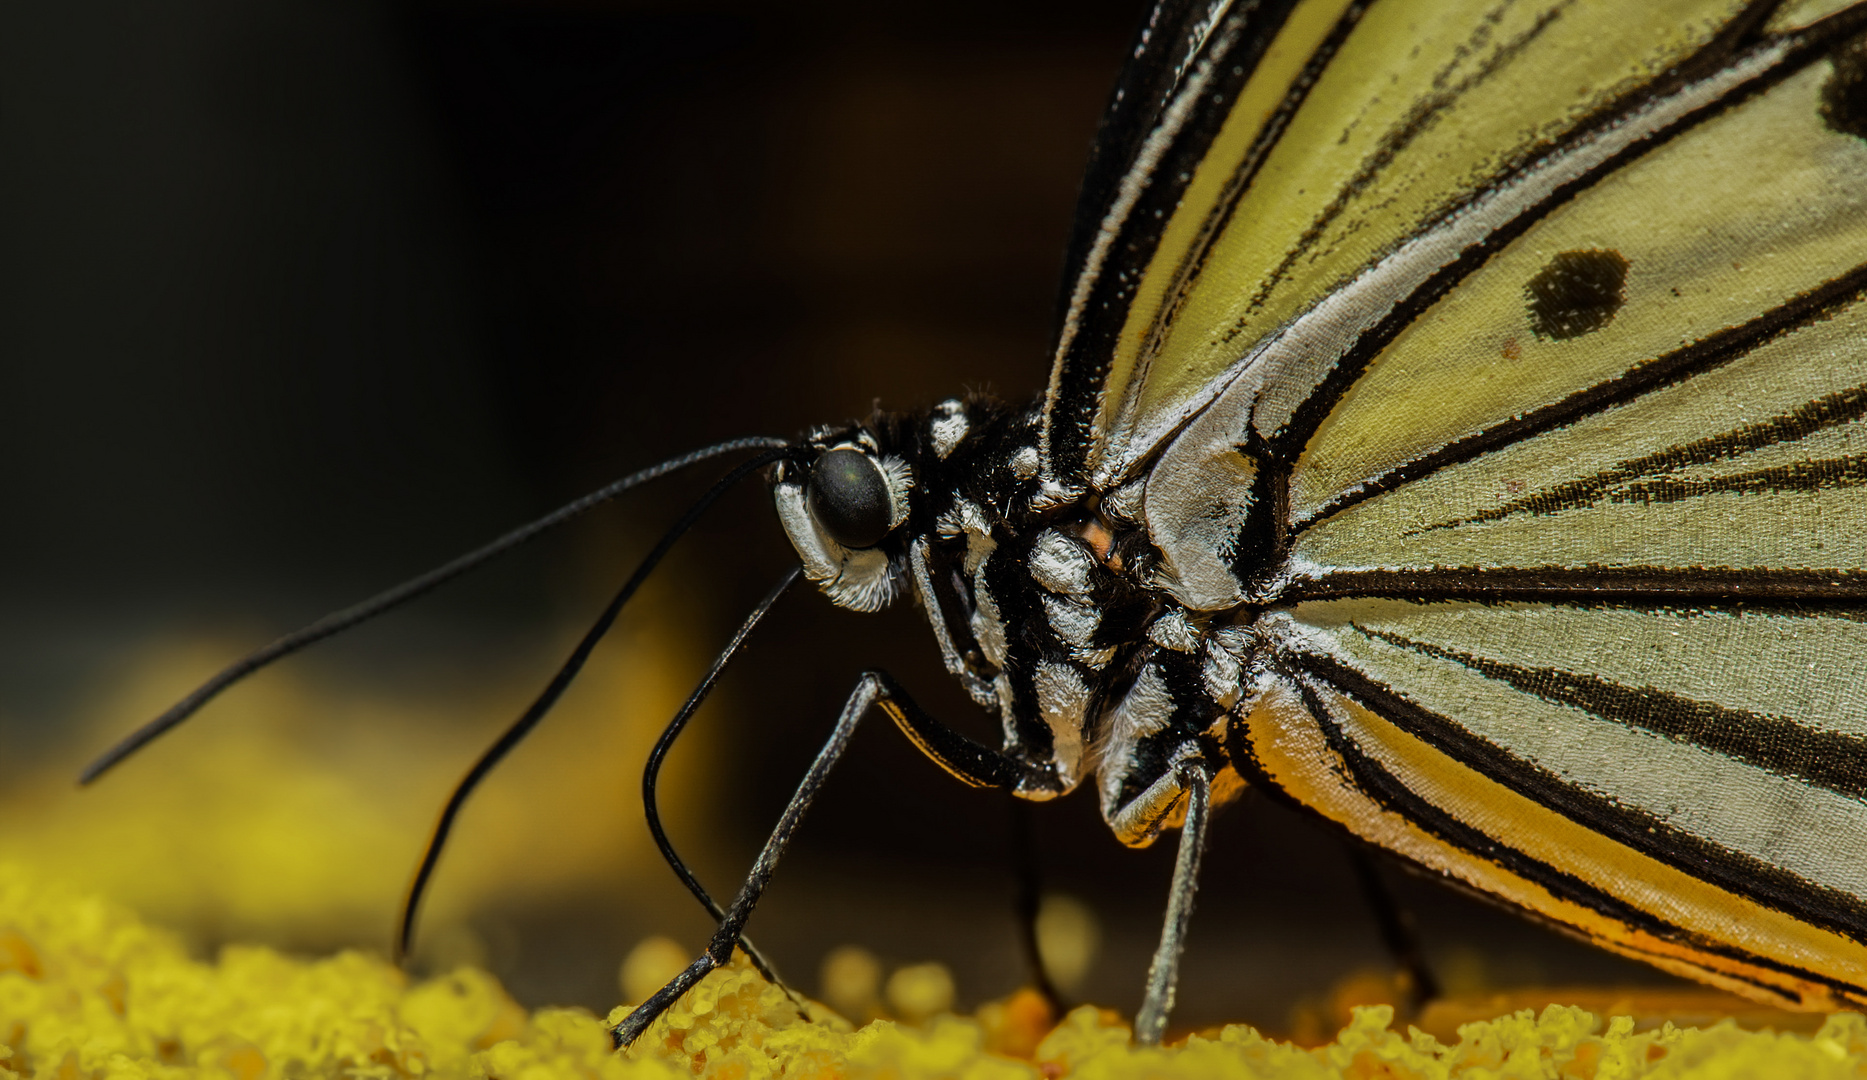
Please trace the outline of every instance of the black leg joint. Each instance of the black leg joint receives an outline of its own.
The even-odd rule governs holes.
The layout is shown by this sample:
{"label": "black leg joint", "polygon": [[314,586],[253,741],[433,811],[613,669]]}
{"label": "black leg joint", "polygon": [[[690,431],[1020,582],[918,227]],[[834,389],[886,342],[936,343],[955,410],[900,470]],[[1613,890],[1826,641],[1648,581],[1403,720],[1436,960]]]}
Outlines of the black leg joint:
{"label": "black leg joint", "polygon": [[733,903],[728,907],[705,953],[671,982],[639,1006],[611,1031],[617,1048],[629,1045],[661,1014],[710,971],[727,963],[753,910],[800,821],[846,747],[858,723],[874,705],[885,711],[919,748],[949,772],[974,787],[1012,787],[1028,771],[1021,764],[974,741],[933,719],[916,705],[885,672],[873,671],[861,675],[837,722],[756,859]]}

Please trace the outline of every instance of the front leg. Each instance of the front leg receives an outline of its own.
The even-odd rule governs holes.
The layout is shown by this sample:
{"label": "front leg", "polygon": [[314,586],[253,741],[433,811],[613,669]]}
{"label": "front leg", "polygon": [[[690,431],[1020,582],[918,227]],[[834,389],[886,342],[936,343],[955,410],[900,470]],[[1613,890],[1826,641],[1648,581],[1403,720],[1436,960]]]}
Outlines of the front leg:
{"label": "front leg", "polygon": [[1175,998],[1179,963],[1192,910],[1209,817],[1213,771],[1198,743],[1190,740],[1179,745],[1171,754],[1166,774],[1120,809],[1111,822],[1121,832],[1150,836],[1162,820],[1183,807],[1184,815],[1168,904],[1159,941],[1150,969],[1144,1001],[1136,1017],[1134,1036],[1137,1045],[1150,1046],[1160,1043]]}
{"label": "front leg", "polygon": [[617,1048],[629,1046],[647,1026],[707,974],[728,961],[746,923],[803,816],[847,746],[857,726],[873,705],[882,708],[921,750],[952,775],[974,787],[1013,787],[1030,770],[1007,756],[982,745],[938,722],[918,707],[885,672],[873,671],[861,675],[835,726],[756,859],[740,891],[725,913],[704,954],[636,1009],[611,1031]]}

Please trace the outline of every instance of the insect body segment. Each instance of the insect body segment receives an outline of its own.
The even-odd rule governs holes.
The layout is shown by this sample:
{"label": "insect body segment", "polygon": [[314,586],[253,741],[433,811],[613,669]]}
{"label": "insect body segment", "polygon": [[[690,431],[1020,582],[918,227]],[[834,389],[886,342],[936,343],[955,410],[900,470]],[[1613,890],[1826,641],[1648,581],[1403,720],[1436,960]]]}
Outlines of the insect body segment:
{"label": "insect body segment", "polygon": [[[873,566],[870,580],[908,578],[949,667],[1003,727],[1002,760],[1015,777],[1012,790],[1025,799],[1044,800],[1068,793],[1095,774],[1105,817],[1122,842],[1145,846],[1166,827],[1186,826],[1163,947],[1140,1029],[1157,1038],[1164,1023],[1209,808],[1243,790],[1237,772],[1224,764],[1228,709],[1238,704],[1245,632],[1225,617],[1204,625],[1151,580],[1161,562],[1139,521],[1096,499],[1056,500],[1026,463],[1034,452],[1035,416],[981,400],[946,402],[920,417],[881,416],[859,430],[819,432],[802,454],[775,470],[775,496],[781,517],[811,576],[834,601],[859,609],[878,593],[872,588],[851,589],[849,567]],[[839,456],[857,452],[907,464],[907,530],[840,558],[826,557],[824,535],[832,530],[802,494],[818,483],[818,468],[866,475]],[[954,771],[922,733],[908,730],[916,744]]]}
{"label": "insect body segment", "polygon": [[[867,454],[910,463],[909,522],[933,520],[931,536],[893,538],[865,556],[895,566],[905,557],[916,598],[926,612],[949,667],[1003,726],[1005,757],[1024,764],[1017,794],[1039,801],[1065,794],[1096,774],[1104,816],[1123,843],[1145,845],[1184,814],[1184,793],[1173,780],[1173,756],[1196,744],[1209,760],[1221,761],[1226,716],[1238,704],[1249,633],[1233,613],[1191,613],[1156,583],[1163,563],[1138,520],[1115,516],[1113,500],[1039,505],[1036,477],[1017,465],[1032,430],[1030,414],[1013,414],[993,401],[945,402],[923,418],[881,417],[861,431],[822,433],[812,441],[826,447],[811,465],[785,467],[774,490],[789,533],[808,566],[827,526],[798,520],[798,490],[818,482],[816,470],[863,445]],[[840,565],[824,560],[817,580],[833,600],[849,594]],[[1221,803],[1242,789],[1234,770],[1220,783]]]}
{"label": "insect body segment", "polygon": [[[1133,795],[1137,775],[1166,769],[1164,752],[1207,729],[1222,708],[1202,688],[1199,634],[1178,607],[1143,580],[1157,562],[1138,524],[1099,513],[1087,502],[1038,507],[1036,474],[1020,464],[1032,448],[1033,416],[982,400],[944,403],[924,417],[885,417],[856,432],[827,432],[812,440],[824,448],[814,462],[781,468],[774,493],[793,542],[830,598],[860,608],[875,591],[849,589],[847,568],[865,559],[909,580],[950,668],[1003,726],[1005,756],[1024,765],[1017,794],[1040,801],[1069,792],[1098,770],[1102,754],[1112,750],[1117,763],[1105,774],[1124,778],[1104,794],[1110,820]],[[800,491],[819,482],[816,470],[858,446],[877,459],[907,462],[908,533],[834,563],[818,556],[826,524],[799,516]],[[1184,706],[1163,708],[1166,677],[1178,688]],[[1157,829],[1121,828],[1126,840],[1151,839]],[[1122,699],[1132,702],[1128,710],[1106,708]]]}

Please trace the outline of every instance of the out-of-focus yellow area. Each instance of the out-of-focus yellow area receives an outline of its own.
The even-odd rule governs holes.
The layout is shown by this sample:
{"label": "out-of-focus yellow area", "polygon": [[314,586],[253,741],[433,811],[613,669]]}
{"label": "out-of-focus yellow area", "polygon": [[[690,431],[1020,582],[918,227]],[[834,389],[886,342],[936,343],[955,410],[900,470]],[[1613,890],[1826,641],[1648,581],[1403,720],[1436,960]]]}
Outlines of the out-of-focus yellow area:
{"label": "out-of-focus yellow area", "polygon": [[1052,1080],[1063,1078],[1268,1078],[1617,1080],[1621,1078],[1860,1077],[1867,1075],[1867,1018],[1837,1013],[1812,1034],[1743,1031],[1729,1020],[1701,1029],[1666,1025],[1640,1032],[1630,1016],[1606,1020],[1581,1008],[1556,1006],[1465,1024],[1445,1043],[1421,1031],[1396,1032],[1387,1006],[1359,1007],[1334,1040],[1313,1049],[1271,1040],[1243,1024],[1191,1035],[1166,1048],[1136,1049],[1118,1016],[1085,1005],[1053,1027],[1041,1000],[1027,990],[965,1018],[942,1013],[917,1027],[880,1019],[859,1028],[815,1005],[806,1020],[790,998],[740,962],[710,976],[623,1053],[612,1052],[604,1022],[581,1010],[547,1009],[527,1015],[492,977],[470,967],[416,984],[382,961],[356,952],[303,961],[260,947],[228,946],[212,964],[191,958],[174,935],[148,926],[127,908],[11,865],[0,865],[0,1080],[283,1080],[290,1078],[605,1080],[640,1077],[724,1080],[953,1077]]}
{"label": "out-of-focus yellow area", "polygon": [[1051,893],[1042,898],[1036,918],[1035,930],[1039,955],[1053,984],[1063,994],[1074,993],[1087,975],[1099,949],[1101,937],[1099,921],[1090,907],[1079,899],[1063,894]]}
{"label": "out-of-focus yellow area", "polygon": [[[844,945],[830,951],[820,964],[819,987],[822,998],[840,1014],[858,1023],[865,1023],[882,1015],[883,964],[870,950],[854,945]],[[646,995],[628,994],[630,1000],[642,1000]]]}
{"label": "out-of-focus yellow area", "polygon": [[[15,755],[0,794],[0,858],[17,860],[126,902],[199,941],[258,939],[318,950],[356,942],[387,950],[393,920],[426,837],[448,793],[488,743],[530,703],[571,645],[547,641],[515,655],[424,674],[421,686],[385,687],[297,662],[281,663],[233,687],[195,717],[83,790],[74,783],[81,765],[254,643],[217,640],[152,646],[80,706],[48,756],[25,769]],[[416,954],[434,965],[479,958],[464,916],[487,904],[537,902],[572,893],[660,900],[677,888],[641,824],[640,770],[654,739],[703,668],[673,636],[640,632],[602,646],[553,712],[477,791],[459,820],[424,907]],[[712,831],[693,779],[706,758],[709,724],[691,730],[664,774],[662,806],[678,836],[703,837]]]}

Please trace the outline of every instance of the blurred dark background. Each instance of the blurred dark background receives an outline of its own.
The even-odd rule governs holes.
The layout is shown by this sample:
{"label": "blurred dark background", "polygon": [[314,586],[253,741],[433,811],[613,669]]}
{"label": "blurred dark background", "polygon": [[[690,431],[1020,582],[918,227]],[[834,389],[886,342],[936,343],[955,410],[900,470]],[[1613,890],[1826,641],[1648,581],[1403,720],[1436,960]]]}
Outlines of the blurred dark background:
{"label": "blurred dark background", "polygon": [[[16,4],[0,21],[4,289],[0,287],[0,708],[11,769],[46,758],[74,704],[152,635],[237,625],[255,642],[385,586],[641,465],[727,436],[777,433],[982,387],[1019,399],[1041,386],[1076,178],[1141,6],[1133,1],[427,4],[356,0]],[[1005,805],[952,783],[879,720],[865,731],[809,819],[752,929],[807,989],[825,949],[854,941],[895,962],[941,959],[957,972],[963,1004],[1006,993],[1018,983]],[[701,722],[716,731],[704,791],[718,827],[692,841],[702,876],[727,895],[861,669],[888,667],[931,709],[984,736],[990,729],[943,672],[916,611],[855,617],[801,592],[783,604]],[[1253,799],[1217,821],[1177,1020],[1280,1022],[1290,1001],[1385,959],[1339,844],[1293,814]],[[635,559],[709,477],[707,470],[651,488],[305,663],[383,681],[413,670],[432,681],[592,617]],[[650,931],[699,945],[706,925],[689,903],[620,911],[600,893],[572,891],[482,914],[494,967],[527,1003],[613,1004],[617,958]],[[1173,851],[1119,849],[1084,793],[1035,814],[1049,883],[1097,911],[1106,946],[1081,993],[1132,1010],[1155,933]],[[791,558],[761,491],[730,497],[673,560],[653,616],[716,644]],[[1394,872],[1437,959],[1496,981],[1648,978],[1646,973]],[[617,784],[632,788],[639,762],[617,763]]]}

